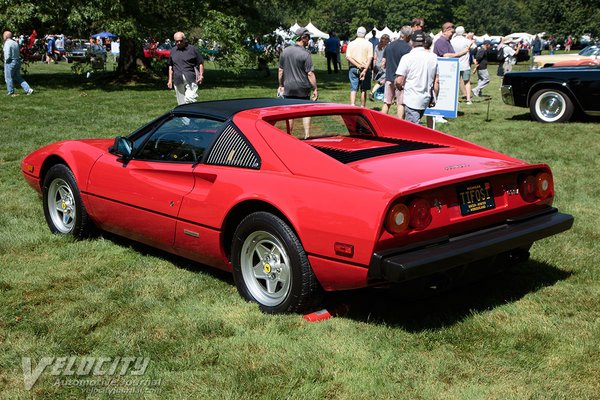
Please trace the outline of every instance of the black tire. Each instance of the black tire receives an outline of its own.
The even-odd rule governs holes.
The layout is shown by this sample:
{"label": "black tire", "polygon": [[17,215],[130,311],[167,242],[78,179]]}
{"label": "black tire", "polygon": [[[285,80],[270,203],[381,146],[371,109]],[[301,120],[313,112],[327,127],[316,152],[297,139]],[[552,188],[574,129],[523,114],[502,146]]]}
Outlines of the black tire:
{"label": "black tire", "polygon": [[532,97],[530,103],[530,111],[533,118],[538,121],[547,123],[556,122],[565,122],[569,120],[574,112],[574,106],[571,100],[567,94],[560,90],[547,88],[537,91]]}
{"label": "black tire", "polygon": [[302,245],[293,230],[280,218],[267,212],[256,212],[245,217],[238,226],[234,234],[232,246],[232,254],[233,276],[239,293],[244,299],[258,303],[261,310],[267,313],[297,313],[305,311],[311,307],[319,300],[320,286],[311,268],[307,257]]}
{"label": "black tire", "polygon": [[76,180],[71,170],[63,164],[56,164],[49,169],[44,179],[43,186],[43,205],[45,217],[51,232],[57,234],[70,235],[77,239],[83,239],[89,237],[93,231],[93,224],[89,217],[82,201]]}

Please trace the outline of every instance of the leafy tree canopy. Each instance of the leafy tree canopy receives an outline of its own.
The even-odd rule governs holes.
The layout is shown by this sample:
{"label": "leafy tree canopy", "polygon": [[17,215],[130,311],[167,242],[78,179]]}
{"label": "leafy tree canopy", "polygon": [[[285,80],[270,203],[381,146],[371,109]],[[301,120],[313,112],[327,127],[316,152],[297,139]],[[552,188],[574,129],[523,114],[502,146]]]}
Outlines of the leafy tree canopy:
{"label": "leafy tree canopy", "polygon": [[225,66],[247,62],[249,53],[245,51],[244,42],[247,38],[265,35],[280,26],[287,27],[296,22],[302,25],[312,22],[322,30],[334,30],[342,36],[352,37],[358,26],[398,29],[415,17],[425,18],[427,31],[437,32],[445,21],[452,21],[479,35],[484,33],[502,35],[517,31],[535,33],[544,32],[560,37],[590,33],[598,36],[600,24],[600,0],[573,0],[566,2],[559,0],[507,0],[493,4],[483,0],[430,0],[418,2],[411,0],[368,0],[361,2],[346,0],[307,0],[300,5],[287,0],[120,0],[0,0],[0,21],[3,28],[26,34],[35,28],[40,34],[61,33],[84,38],[96,32],[107,30],[119,35],[121,39],[121,54],[118,70],[122,73],[133,72],[141,52],[141,43],[148,38],[165,39],[180,30],[209,42],[219,42],[222,51],[220,56]]}

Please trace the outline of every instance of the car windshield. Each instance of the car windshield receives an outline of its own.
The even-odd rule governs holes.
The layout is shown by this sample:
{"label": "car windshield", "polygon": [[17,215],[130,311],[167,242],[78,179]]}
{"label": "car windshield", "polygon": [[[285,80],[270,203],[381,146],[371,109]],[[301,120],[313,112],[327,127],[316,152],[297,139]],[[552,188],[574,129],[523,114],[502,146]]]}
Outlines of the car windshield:
{"label": "car windshield", "polygon": [[588,46],[579,52],[579,55],[583,56],[587,56],[600,55],[600,47],[596,46]]}
{"label": "car windshield", "polygon": [[328,137],[365,136],[377,136],[369,123],[364,116],[357,114],[337,114],[333,115],[315,115],[315,116],[286,119],[269,120],[268,122],[285,133],[290,134],[300,139],[312,139]]}

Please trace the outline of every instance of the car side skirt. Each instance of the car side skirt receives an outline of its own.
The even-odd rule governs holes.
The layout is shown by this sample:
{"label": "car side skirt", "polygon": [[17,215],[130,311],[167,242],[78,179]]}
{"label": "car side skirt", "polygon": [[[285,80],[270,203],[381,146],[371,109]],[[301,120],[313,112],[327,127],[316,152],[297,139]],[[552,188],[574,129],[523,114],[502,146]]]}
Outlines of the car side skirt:
{"label": "car side skirt", "polygon": [[391,282],[401,282],[430,275],[516,249],[527,248],[536,241],[570,229],[574,221],[573,216],[561,213],[556,208],[551,207],[516,219],[506,220],[503,224],[487,229],[470,233],[455,237],[445,237],[435,241],[413,245],[409,247],[393,249],[374,253],[369,270],[369,280],[380,279]]}
{"label": "car side skirt", "polygon": [[309,254],[308,258],[312,269],[323,289],[327,291],[356,289],[368,286],[368,278],[367,280],[368,269],[363,266],[353,265],[331,259],[324,258]]}

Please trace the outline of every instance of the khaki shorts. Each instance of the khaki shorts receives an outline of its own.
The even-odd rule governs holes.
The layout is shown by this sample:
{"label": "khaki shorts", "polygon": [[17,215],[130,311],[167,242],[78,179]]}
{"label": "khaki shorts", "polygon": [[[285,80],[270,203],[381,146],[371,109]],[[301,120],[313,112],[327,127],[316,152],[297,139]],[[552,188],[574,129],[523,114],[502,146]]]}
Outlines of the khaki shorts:
{"label": "khaki shorts", "polygon": [[399,90],[395,87],[395,83],[392,81],[387,81],[386,79],[384,89],[384,103],[390,105],[394,102],[394,97],[397,105],[402,105],[403,101],[403,90]]}

